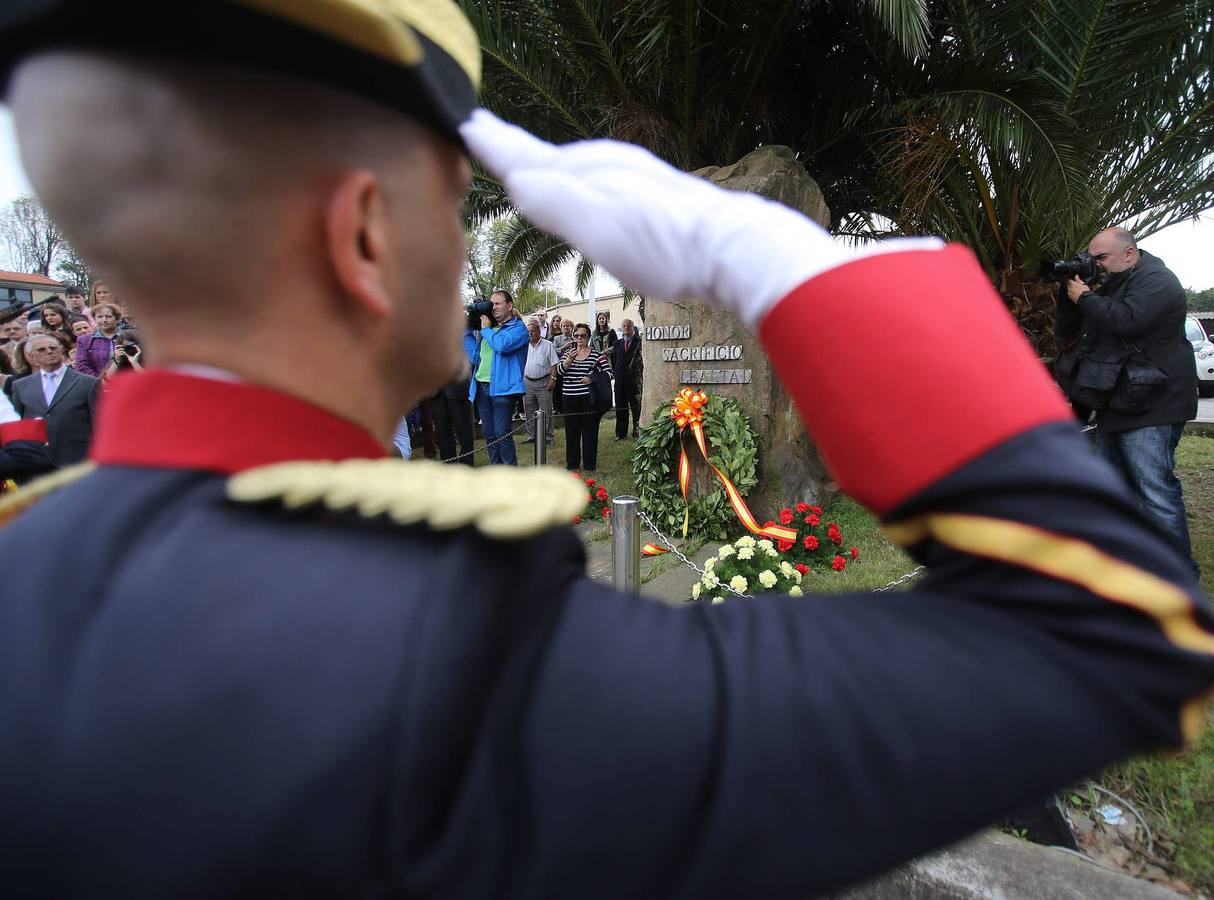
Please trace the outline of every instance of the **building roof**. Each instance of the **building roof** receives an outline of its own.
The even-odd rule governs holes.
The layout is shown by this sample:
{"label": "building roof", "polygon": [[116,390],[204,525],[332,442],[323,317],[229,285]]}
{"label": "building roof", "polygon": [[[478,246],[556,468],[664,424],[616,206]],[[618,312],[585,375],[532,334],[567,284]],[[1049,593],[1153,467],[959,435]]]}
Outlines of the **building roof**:
{"label": "building roof", "polygon": [[17,283],[40,287],[65,288],[66,285],[53,279],[41,275],[35,274],[11,272],[0,270],[0,282],[9,283]]}

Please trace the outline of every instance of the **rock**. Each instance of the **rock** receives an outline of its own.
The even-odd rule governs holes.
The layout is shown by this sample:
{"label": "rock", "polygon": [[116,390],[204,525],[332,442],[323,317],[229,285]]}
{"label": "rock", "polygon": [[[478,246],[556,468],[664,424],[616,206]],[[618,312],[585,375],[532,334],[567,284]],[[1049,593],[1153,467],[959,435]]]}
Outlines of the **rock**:
{"label": "rock", "polygon": [[[710,393],[737,398],[750,418],[760,444],[759,485],[746,500],[760,522],[773,517],[780,506],[794,500],[823,504],[837,496],[837,490],[812,442],[804,430],[787,390],[776,378],[755,334],[732,313],[708,307],[696,300],[648,301],[646,308],[644,355],[645,374],[642,402],[647,415],[658,409],[668,409],[677,390],[686,383]],[[728,189],[750,191],[774,199],[800,211],[825,226],[830,214],[819,188],[788,147],[770,146],[757,149],[732,165],[702,169],[694,172]],[[715,483],[696,452],[693,457],[692,493],[711,489]]]}

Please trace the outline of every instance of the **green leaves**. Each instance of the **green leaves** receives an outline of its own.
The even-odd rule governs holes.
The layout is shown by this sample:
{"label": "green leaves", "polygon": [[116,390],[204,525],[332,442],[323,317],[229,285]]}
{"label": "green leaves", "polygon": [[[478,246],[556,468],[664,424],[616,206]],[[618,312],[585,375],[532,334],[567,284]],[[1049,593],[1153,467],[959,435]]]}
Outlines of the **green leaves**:
{"label": "green leaves", "polygon": [[[669,406],[655,412],[650,422],[641,430],[632,457],[635,486],[643,508],[660,526],[663,521],[667,528],[681,529],[678,533],[666,533],[672,539],[680,536],[684,513],[684,505],[677,478],[680,433],[669,413]],[[733,482],[744,497],[757,485],[758,445],[745,413],[735,399],[712,395],[707,407],[704,429],[712,460]],[[714,490],[691,500],[688,537],[690,541],[721,540],[741,527],[722,487],[716,482]],[[701,457],[693,437],[688,433],[683,436],[693,467]]]}

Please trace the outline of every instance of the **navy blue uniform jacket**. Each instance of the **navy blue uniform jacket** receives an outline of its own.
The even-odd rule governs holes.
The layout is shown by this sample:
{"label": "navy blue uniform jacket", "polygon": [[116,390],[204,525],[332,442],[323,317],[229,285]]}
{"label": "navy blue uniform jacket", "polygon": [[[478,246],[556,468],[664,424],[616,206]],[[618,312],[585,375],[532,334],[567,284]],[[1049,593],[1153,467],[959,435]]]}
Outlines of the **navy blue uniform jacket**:
{"label": "navy blue uniform jacket", "polygon": [[[1204,721],[1199,701],[1214,680],[1210,611],[1182,561],[1107,467],[1088,452],[1063,402],[965,251],[888,253],[812,279],[770,312],[760,334],[841,484],[883,516],[891,535],[929,565],[929,575],[905,593],[739,599],[678,609],[618,593],[586,579],[579,541],[564,527],[520,540],[489,539],[470,526],[446,532],[307,502],[237,503],[226,494],[229,475],[269,463],[381,455],[372,438],[331,414],[261,388],[164,373],[121,379],[103,402],[92,470],[56,491],[33,489],[0,535],[5,571],[0,617],[0,875],[8,897],[356,897],[801,898],[828,891],[945,843],[1128,753],[1183,743]],[[934,358],[872,405],[870,367],[848,335],[877,319],[938,346]],[[66,554],[47,545],[81,509],[105,510],[104,523]],[[955,310],[940,310],[940,284],[956,291]],[[879,285],[909,285],[895,303]],[[808,359],[806,334],[821,336]]]}

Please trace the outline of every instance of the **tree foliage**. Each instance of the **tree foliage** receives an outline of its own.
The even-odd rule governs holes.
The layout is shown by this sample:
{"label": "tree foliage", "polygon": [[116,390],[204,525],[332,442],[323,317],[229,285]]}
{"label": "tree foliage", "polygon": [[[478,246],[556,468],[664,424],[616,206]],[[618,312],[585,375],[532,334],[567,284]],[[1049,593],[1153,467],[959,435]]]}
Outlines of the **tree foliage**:
{"label": "tree foliage", "polygon": [[1199,291],[1196,291],[1190,288],[1186,289],[1187,307],[1190,312],[1214,312],[1214,287]]}
{"label": "tree foliage", "polygon": [[53,266],[64,255],[66,240],[58,226],[45,211],[36,197],[32,195],[22,195],[11,202],[0,216],[0,235],[3,239],[11,263],[18,271],[49,277]]}
{"label": "tree foliage", "polygon": [[[822,188],[836,232],[861,238],[932,233],[970,245],[1020,321],[1047,350],[1051,296],[1034,278],[1039,259],[1073,254],[1103,225],[1122,224],[1143,237],[1214,206],[1214,17],[1209,0],[880,0],[833,3],[796,0],[464,0],[486,57],[483,100],[491,109],[552,141],[608,136],[640,143],[682,169],[731,163],[760,144],[790,145]],[[575,253],[519,220],[512,265],[548,275]],[[480,172],[469,199],[469,215],[483,220],[510,211],[502,187]]]}

